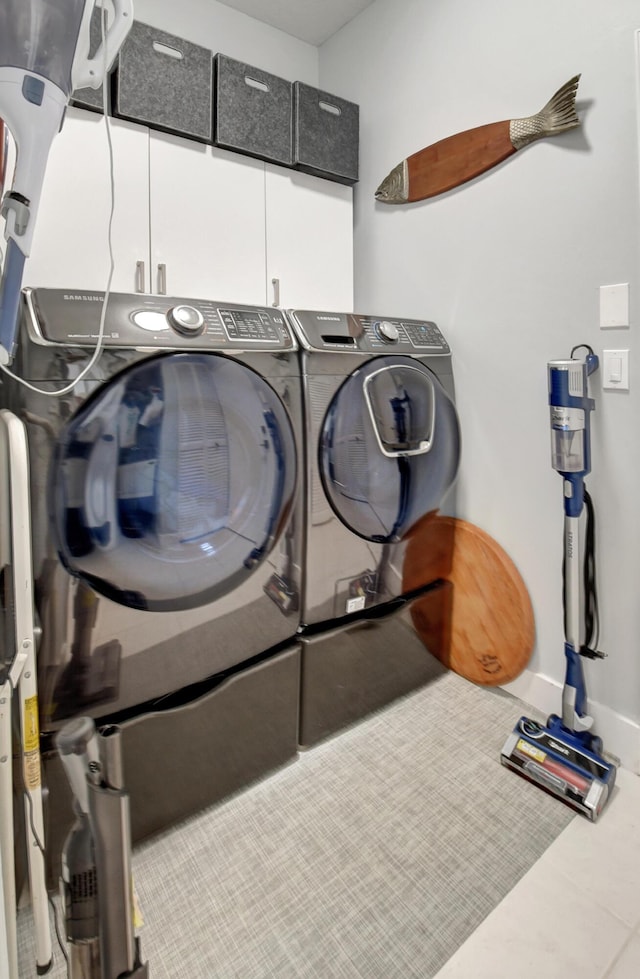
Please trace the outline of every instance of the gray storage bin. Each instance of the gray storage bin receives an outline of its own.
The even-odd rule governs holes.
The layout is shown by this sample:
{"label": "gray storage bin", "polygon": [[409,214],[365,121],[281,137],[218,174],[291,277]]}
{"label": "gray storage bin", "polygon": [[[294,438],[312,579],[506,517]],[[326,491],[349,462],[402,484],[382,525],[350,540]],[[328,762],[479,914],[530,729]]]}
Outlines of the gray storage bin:
{"label": "gray storage bin", "polygon": [[236,61],[222,54],[217,54],[215,60],[216,69],[215,73],[216,81],[214,139],[216,145],[251,156],[289,166],[293,163],[292,114],[292,83],[248,64]]}
{"label": "gray storage bin", "polygon": [[157,129],[174,133],[207,143],[212,142],[213,56],[210,50],[139,22],[134,22],[119,54],[117,71],[115,75],[113,115]]}
{"label": "gray storage bin", "polygon": [[[96,89],[88,87],[78,89],[73,91],[70,98],[70,104],[82,108],[99,112],[103,112],[103,85]],[[92,13],[90,25],[90,45],[89,56],[93,58],[100,45],[102,38],[100,19],[102,8],[95,7]],[[107,84],[109,84],[110,74],[108,74]]]}
{"label": "gray storage bin", "polygon": [[320,90],[301,82],[294,82],[294,166],[298,169],[348,185],[358,181],[359,145],[359,105]]}

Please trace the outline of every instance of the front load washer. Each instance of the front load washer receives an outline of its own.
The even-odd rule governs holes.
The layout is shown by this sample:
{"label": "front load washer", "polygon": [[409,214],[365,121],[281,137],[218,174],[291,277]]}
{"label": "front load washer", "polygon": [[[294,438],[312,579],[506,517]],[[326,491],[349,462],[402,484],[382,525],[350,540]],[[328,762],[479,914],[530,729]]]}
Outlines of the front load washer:
{"label": "front load washer", "polygon": [[[160,296],[110,294],[107,304],[102,354],[86,376],[80,377],[97,342],[104,294],[37,289],[26,290],[15,372],[33,388],[2,375],[1,400],[25,425],[29,445],[35,604],[41,634],[37,652],[44,779],[49,792],[49,848],[56,859],[72,814],[64,775],[53,746],[53,735],[67,719],[83,714],[122,725],[126,781],[131,794],[133,838],[140,839],[234,790],[297,755],[299,663],[298,631],[301,557],[301,458],[302,412],[297,342],[282,312],[276,309]],[[41,394],[72,384],[78,382],[62,398]]]}
{"label": "front load washer", "polygon": [[300,341],[305,415],[306,464],[305,553],[301,615],[301,633],[303,650],[300,743],[306,747],[421,683],[431,674],[431,658],[412,641],[402,642],[403,630],[408,629],[407,600],[424,589],[437,590],[442,582],[413,580],[409,596],[402,572],[406,549],[411,536],[430,513],[454,511],[454,484],[460,458],[460,433],[455,403],[450,347],[438,327],[428,321],[330,312],[291,310],[287,313]]}

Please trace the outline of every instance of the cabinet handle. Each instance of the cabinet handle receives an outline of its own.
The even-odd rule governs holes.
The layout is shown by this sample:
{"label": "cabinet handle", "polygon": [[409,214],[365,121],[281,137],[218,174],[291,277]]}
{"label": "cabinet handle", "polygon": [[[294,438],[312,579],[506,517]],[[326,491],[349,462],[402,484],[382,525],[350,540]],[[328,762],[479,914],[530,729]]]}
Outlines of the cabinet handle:
{"label": "cabinet handle", "polygon": [[135,287],[137,293],[145,293],[145,261],[136,261],[136,268]]}
{"label": "cabinet handle", "polygon": [[166,263],[159,263],[157,267],[158,279],[158,294],[162,295],[166,295],[167,284],[166,275]]}
{"label": "cabinet handle", "polygon": [[280,282],[279,278],[272,278],[271,282],[273,286],[273,299],[272,306],[276,307],[280,305]]}

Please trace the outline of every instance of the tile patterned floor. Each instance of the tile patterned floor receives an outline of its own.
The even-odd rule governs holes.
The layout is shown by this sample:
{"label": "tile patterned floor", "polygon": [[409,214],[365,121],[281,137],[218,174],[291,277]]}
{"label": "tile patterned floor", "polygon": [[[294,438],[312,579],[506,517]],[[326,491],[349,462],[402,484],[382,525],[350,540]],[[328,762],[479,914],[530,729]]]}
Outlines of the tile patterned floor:
{"label": "tile patterned floor", "polygon": [[[171,845],[175,830],[138,848],[135,855],[137,888],[149,918],[143,934],[143,950],[156,977],[210,976],[270,979],[417,976],[438,979],[530,979],[637,979],[640,975],[640,778],[622,769],[612,799],[596,825],[577,815],[564,822],[565,807],[496,764],[500,743],[486,745],[476,731],[487,729],[486,710],[502,732],[519,713],[508,695],[486,695],[449,673],[430,686],[301,757],[300,761],[191,822],[179,848]],[[493,846],[484,876],[472,875],[468,860],[462,858],[464,890],[457,889],[448,858],[443,915],[427,914],[430,931],[415,930],[415,882],[405,867],[417,865],[434,875],[446,841],[439,836],[436,850],[428,849],[424,813],[433,821],[438,804],[450,815],[461,807],[454,791],[483,769],[477,757],[438,769],[433,746],[438,736],[452,748],[461,709],[474,743],[495,762],[492,778],[503,802],[499,814],[491,814],[485,844]],[[235,846],[251,860],[228,909],[211,898],[203,902],[200,884],[205,865],[216,869],[211,893],[220,896],[232,885],[236,871]],[[184,897],[183,924],[194,929],[187,947],[179,939],[184,930],[177,914],[172,880],[194,884]],[[34,975],[29,928],[21,928],[21,979]],[[492,901],[481,901],[483,889],[497,884],[512,864],[523,865]],[[397,827],[397,806],[402,812],[401,828],[407,847],[389,851],[389,826]],[[456,829],[453,854],[475,826],[473,810],[464,810],[465,832]],[[318,903],[306,884],[327,861]],[[457,939],[445,934],[467,914],[470,922]],[[346,893],[361,896],[348,905],[341,903],[347,874],[354,874]],[[51,978],[67,973],[59,955]],[[332,841],[323,850],[322,818]],[[481,795],[478,808],[486,816],[490,802]],[[284,827],[283,816],[290,809],[296,818]],[[415,833],[408,833],[408,818],[415,819]],[[340,864],[340,873],[332,873],[331,858]],[[562,818],[558,826],[547,825],[555,815]],[[534,839],[546,825],[542,845]],[[176,937],[167,948],[165,931]],[[237,840],[237,819],[245,829]],[[188,956],[200,947],[196,964]],[[297,879],[301,890],[290,899]],[[255,853],[250,840],[261,841]]]}
{"label": "tile patterned floor", "polygon": [[640,974],[640,778],[621,769],[614,794],[597,824],[576,817],[438,973],[436,979],[520,979],[564,979],[569,975],[578,975],[583,979],[637,979]]}

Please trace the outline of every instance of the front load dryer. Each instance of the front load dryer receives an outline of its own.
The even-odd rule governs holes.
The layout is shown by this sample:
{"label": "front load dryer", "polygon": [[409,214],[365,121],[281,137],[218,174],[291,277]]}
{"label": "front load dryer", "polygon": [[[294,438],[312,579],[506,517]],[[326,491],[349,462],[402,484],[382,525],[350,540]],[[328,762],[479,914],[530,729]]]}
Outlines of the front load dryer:
{"label": "front load dryer", "polygon": [[[66,782],[53,746],[53,735],[66,720],[82,714],[122,725],[126,781],[131,794],[133,836],[136,840],[175,822],[297,755],[300,652],[295,639],[299,627],[302,409],[296,338],[277,309],[161,296],[111,294],[107,300],[102,354],[84,377],[100,328],[103,294],[41,289],[26,291],[15,371],[30,387],[2,375],[1,400],[25,424],[29,448],[35,600],[40,636],[37,653],[44,777],[49,793],[49,850],[56,859],[72,814]],[[65,387],[63,397],[46,394]]]}
{"label": "front load dryer", "polygon": [[[403,570],[408,543],[426,518],[441,512],[454,513],[454,485],[460,459],[460,431],[456,412],[450,347],[438,327],[429,321],[329,312],[292,310],[287,313],[300,341],[304,399],[306,460],[305,555],[301,611],[302,673],[300,743],[306,747],[424,682],[432,674],[432,658],[414,640],[408,613],[409,600],[428,588],[437,596],[440,581],[412,579],[409,594]],[[442,589],[442,602],[450,601],[448,589]],[[408,628],[412,641],[402,642]]]}

